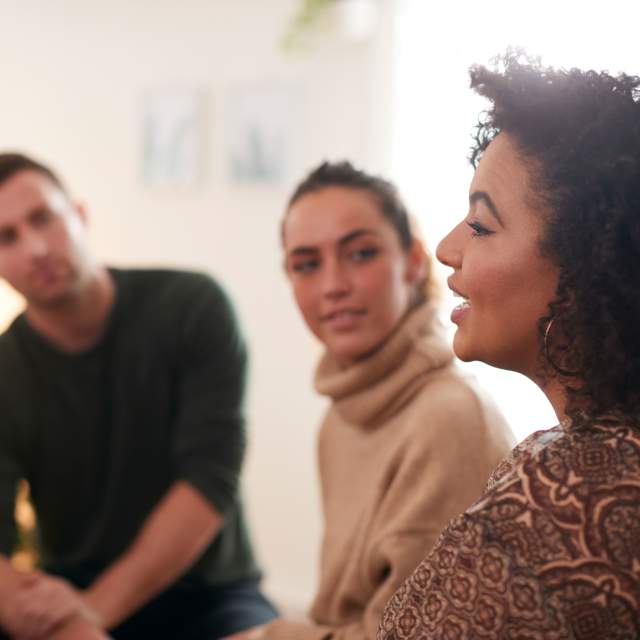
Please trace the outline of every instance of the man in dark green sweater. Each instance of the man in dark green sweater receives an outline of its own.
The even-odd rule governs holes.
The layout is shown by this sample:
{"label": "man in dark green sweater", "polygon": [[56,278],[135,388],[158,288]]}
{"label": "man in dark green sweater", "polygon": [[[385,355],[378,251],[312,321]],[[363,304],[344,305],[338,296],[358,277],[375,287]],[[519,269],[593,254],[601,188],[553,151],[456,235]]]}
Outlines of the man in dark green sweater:
{"label": "man in dark green sweater", "polygon": [[70,200],[60,180],[46,167],[20,154],[0,154],[0,275],[25,297],[26,309],[0,338],[0,553],[9,555],[15,543],[14,502],[17,482],[23,478],[29,482],[38,520],[39,550],[44,572],[14,593],[9,620],[0,620],[11,634],[44,638],[71,614],[85,617],[117,638],[201,640],[221,637],[272,619],[276,613],[257,588],[260,574],[253,556],[238,494],[239,476],[245,445],[242,405],[246,372],[246,352],[229,299],[212,279],[201,274],[164,270],[121,270],[104,268],[88,251],[85,211]]}

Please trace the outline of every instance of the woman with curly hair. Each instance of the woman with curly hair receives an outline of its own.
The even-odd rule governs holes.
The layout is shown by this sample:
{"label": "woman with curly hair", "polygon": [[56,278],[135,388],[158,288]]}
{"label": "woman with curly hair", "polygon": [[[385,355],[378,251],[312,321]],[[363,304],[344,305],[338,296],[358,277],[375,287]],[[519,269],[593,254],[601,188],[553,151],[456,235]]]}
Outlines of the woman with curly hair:
{"label": "woman with curly hair", "polygon": [[433,550],[387,604],[378,635],[379,640],[410,640],[443,638],[621,640],[640,636],[640,77],[548,69],[509,52],[502,72],[474,66],[471,71],[472,88],[492,102],[492,108],[478,127],[472,157],[476,172],[470,188],[468,216],[438,245],[437,258],[453,270],[448,285],[463,301],[451,314],[457,329],[453,349],[462,360],[477,360],[522,373],[537,383],[547,396],[561,422],[552,429],[531,435],[496,469],[481,499],[447,526]]}

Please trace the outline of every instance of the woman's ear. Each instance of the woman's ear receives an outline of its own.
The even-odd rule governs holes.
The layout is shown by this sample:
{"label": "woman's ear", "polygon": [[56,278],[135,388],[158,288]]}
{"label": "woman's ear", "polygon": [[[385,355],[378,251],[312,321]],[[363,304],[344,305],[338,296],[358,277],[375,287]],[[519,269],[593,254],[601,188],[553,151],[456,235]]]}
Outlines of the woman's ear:
{"label": "woman's ear", "polygon": [[428,256],[421,240],[413,236],[411,247],[409,248],[406,274],[405,276],[407,283],[412,284],[424,281],[427,275]]}

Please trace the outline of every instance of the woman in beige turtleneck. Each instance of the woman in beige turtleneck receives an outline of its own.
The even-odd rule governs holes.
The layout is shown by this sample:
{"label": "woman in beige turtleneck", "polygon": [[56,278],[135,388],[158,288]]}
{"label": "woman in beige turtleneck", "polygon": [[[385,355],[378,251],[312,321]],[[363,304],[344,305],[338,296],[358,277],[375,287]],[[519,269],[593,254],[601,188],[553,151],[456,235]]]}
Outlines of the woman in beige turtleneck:
{"label": "woman in beige turtleneck", "polygon": [[454,365],[451,348],[442,335],[430,294],[430,264],[420,242],[412,236],[406,211],[392,184],[354,169],[349,163],[322,164],[299,185],[290,201],[282,229],[287,273],[298,305],[309,328],[327,349],[316,370],[315,389],[333,401],[319,433],[319,460],[325,527],[318,587],[307,623],[281,619],[237,637],[282,640],[373,640],[385,603],[434,543],[438,532],[454,516],[478,497],[489,474],[511,447],[512,435],[496,409]]}

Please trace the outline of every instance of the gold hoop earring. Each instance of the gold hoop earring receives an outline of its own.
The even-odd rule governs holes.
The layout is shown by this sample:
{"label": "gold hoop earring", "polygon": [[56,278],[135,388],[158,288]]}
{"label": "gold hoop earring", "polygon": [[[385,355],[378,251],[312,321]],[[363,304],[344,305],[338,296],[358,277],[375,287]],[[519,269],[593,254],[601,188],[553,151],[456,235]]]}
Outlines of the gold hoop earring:
{"label": "gold hoop earring", "polygon": [[558,316],[552,316],[548,322],[544,334],[543,342],[544,354],[548,361],[552,362],[550,355],[548,343],[549,333],[550,335],[551,328],[557,317]]}
{"label": "gold hoop earring", "polygon": [[556,364],[553,359],[549,347],[549,334],[554,323],[558,316],[552,316],[547,325],[544,333],[543,342],[543,349],[545,357],[553,369],[558,373],[564,376],[571,377],[575,377],[577,373],[576,371],[571,371]]}

